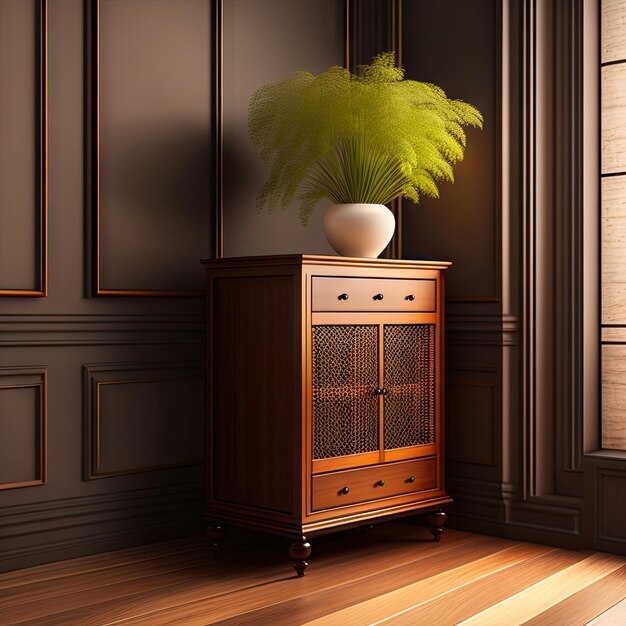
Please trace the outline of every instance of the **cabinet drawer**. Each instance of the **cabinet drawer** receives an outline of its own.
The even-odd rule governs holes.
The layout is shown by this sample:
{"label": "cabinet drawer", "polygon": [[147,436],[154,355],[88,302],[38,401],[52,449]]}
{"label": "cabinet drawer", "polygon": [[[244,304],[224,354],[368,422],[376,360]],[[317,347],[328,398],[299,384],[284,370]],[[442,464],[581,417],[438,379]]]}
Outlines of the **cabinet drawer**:
{"label": "cabinet drawer", "polygon": [[313,477],[312,502],[312,510],[321,510],[417,492],[428,489],[434,489],[437,485],[437,471],[436,456],[423,459],[378,465],[364,468],[334,472]]}
{"label": "cabinet drawer", "polygon": [[312,311],[391,311],[432,312],[436,311],[436,281],[432,279],[386,279],[360,278],[314,277],[312,281]]}

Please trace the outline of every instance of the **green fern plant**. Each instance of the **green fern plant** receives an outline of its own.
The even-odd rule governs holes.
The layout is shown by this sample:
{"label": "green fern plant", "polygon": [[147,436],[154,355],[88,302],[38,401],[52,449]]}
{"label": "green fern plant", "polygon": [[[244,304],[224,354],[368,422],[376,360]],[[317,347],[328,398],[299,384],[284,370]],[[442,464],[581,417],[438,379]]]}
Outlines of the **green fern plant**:
{"label": "green fern plant", "polygon": [[269,177],[257,196],[257,208],[272,211],[279,207],[285,208],[297,197],[300,202],[300,215],[303,225],[307,223],[314,208],[324,197],[335,203],[367,203],[386,204],[401,195],[417,203],[422,195],[438,197],[438,183],[454,180],[452,166],[463,158],[466,145],[465,125],[482,128],[482,116],[476,108],[466,102],[447,98],[443,90],[436,85],[404,79],[404,69],[395,66],[395,53],[387,52],[374,57],[371,65],[358,66],[356,75],[337,65],[317,76],[305,71],[295,72],[284,80],[260,87],[250,100],[248,123],[252,142],[261,160],[270,165]]}

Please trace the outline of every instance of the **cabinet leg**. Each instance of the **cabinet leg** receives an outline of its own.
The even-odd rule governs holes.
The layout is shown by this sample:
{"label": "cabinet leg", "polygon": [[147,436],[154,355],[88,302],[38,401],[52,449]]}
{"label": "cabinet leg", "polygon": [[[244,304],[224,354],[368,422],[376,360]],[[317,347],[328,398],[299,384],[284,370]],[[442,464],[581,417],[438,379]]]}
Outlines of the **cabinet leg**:
{"label": "cabinet leg", "polygon": [[439,511],[429,513],[427,516],[427,520],[431,528],[431,532],[433,536],[435,541],[440,541],[442,534],[444,530],[443,526],[444,526],[447,520],[447,514],[442,510],[437,510]]}
{"label": "cabinet leg", "polygon": [[211,541],[210,545],[210,549],[216,557],[222,554],[224,547],[224,543],[227,533],[227,527],[218,523],[214,523],[209,525],[206,532]]}
{"label": "cabinet leg", "polygon": [[301,540],[292,543],[289,548],[289,554],[293,561],[293,565],[298,577],[303,577],[308,565],[307,559],[311,556],[311,546],[304,536],[302,536]]}

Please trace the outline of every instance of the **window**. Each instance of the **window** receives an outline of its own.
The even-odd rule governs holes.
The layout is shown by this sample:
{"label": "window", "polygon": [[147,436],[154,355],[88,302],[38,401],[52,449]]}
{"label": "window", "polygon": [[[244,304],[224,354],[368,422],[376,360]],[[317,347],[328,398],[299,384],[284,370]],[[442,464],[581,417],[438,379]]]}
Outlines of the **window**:
{"label": "window", "polygon": [[626,450],[626,0],[601,0],[600,46],[601,118],[601,281],[602,432],[601,443],[603,449]]}

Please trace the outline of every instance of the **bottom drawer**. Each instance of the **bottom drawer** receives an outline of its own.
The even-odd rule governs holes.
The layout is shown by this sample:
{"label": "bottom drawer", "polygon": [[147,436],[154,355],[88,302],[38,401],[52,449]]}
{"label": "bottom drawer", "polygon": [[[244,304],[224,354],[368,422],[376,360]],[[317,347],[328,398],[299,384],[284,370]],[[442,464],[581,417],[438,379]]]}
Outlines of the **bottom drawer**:
{"label": "bottom drawer", "polygon": [[436,456],[423,459],[384,464],[363,468],[341,471],[313,476],[312,501],[312,509],[315,511],[412,493],[437,488],[437,469]]}

